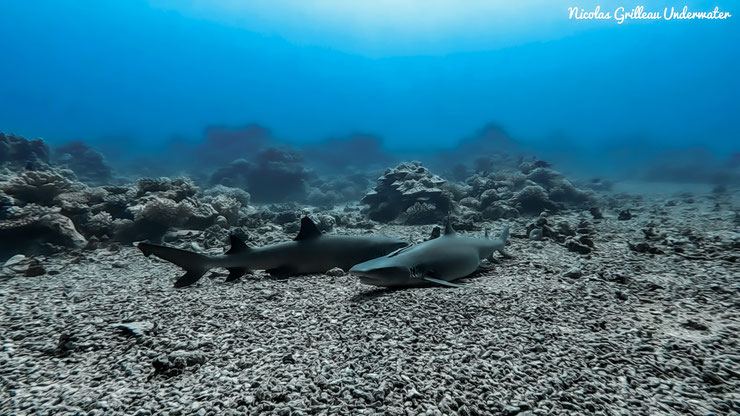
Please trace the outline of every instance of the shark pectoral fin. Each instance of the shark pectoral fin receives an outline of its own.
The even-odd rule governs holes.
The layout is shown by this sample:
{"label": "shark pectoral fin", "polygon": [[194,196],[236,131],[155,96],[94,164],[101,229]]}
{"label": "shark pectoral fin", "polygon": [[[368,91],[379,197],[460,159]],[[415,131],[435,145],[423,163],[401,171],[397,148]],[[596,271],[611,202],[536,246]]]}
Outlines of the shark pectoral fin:
{"label": "shark pectoral fin", "polygon": [[246,268],[227,268],[228,272],[229,270],[229,274],[227,277],[225,281],[227,282],[236,281],[242,276],[247,273],[248,269]]}
{"label": "shark pectoral fin", "polygon": [[462,285],[439,279],[437,279],[429,277],[424,277],[422,280],[444,286],[457,288],[462,287]]}
{"label": "shark pectoral fin", "polygon": [[279,267],[271,269],[266,270],[272,278],[283,279],[296,275],[297,273],[295,269],[287,266],[282,266],[284,267]]}
{"label": "shark pectoral fin", "polygon": [[189,286],[197,282],[205,273],[208,269],[193,269],[189,270],[175,282],[174,287],[179,288]]}

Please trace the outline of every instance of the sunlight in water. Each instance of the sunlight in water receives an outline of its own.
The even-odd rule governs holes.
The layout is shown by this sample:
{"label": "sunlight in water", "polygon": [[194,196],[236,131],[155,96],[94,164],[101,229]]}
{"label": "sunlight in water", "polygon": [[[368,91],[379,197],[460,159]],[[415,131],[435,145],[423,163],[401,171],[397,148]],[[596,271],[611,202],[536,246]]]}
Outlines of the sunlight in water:
{"label": "sunlight in water", "polygon": [[186,5],[169,0],[154,0],[152,6],[173,10],[189,17],[206,19],[266,34],[279,36],[296,43],[311,44],[373,55],[388,55],[413,52],[436,54],[463,50],[505,46],[509,44],[539,38],[551,32],[553,18],[565,13],[567,7],[563,2],[538,0],[522,3],[493,0],[474,0],[470,1],[436,0],[425,1],[411,0],[346,1],[326,0],[303,2],[285,0],[244,2],[232,0],[207,1],[197,0]]}

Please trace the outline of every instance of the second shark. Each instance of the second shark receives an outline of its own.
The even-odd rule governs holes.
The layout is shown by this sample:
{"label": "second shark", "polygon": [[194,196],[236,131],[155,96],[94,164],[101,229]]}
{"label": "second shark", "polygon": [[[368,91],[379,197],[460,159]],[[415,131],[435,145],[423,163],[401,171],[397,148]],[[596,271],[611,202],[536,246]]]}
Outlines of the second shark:
{"label": "second shark", "polygon": [[451,282],[476,272],[483,258],[495,261],[492,254],[497,251],[506,257],[510,257],[504,249],[509,235],[509,227],[506,227],[497,239],[489,239],[486,231],[486,239],[458,236],[448,221],[445,228],[445,234],[419,244],[402,248],[386,256],[364,262],[353,266],[348,272],[359,277],[361,282],[370,285],[388,287],[403,287],[437,285],[456,287],[461,286]]}

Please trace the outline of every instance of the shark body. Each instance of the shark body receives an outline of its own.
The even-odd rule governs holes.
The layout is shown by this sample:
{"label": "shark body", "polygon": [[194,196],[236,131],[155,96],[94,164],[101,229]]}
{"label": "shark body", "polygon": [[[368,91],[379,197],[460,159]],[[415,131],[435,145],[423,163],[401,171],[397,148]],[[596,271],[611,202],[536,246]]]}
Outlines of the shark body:
{"label": "shark body", "polygon": [[487,259],[494,261],[493,253],[497,251],[506,257],[510,257],[504,249],[509,233],[509,227],[506,227],[497,239],[483,238],[459,236],[447,222],[444,235],[418,244],[402,248],[385,256],[354,265],[348,272],[359,277],[362,283],[375,286],[392,287],[405,287],[439,285],[459,287],[452,281],[468,276],[477,270],[482,260]]}
{"label": "shark body", "polygon": [[153,255],[173,263],[186,270],[186,273],[175,282],[175,287],[182,287],[194,284],[211,268],[226,268],[229,272],[226,282],[236,280],[250,270],[264,270],[276,277],[286,277],[304,274],[321,273],[337,267],[347,270],[357,263],[385,255],[401,247],[408,246],[407,242],[398,239],[376,236],[324,235],[308,217],[302,217],[300,233],[294,240],[251,249],[239,238],[231,236],[231,247],[224,255],[209,256],[170,247],[148,243],[138,243],[138,247],[146,257]]}

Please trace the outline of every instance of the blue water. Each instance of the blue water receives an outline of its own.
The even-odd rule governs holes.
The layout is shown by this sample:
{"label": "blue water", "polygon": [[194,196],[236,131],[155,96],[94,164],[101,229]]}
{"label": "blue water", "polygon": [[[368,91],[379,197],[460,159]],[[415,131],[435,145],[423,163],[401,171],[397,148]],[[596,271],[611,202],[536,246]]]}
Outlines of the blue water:
{"label": "blue water", "polygon": [[700,154],[700,163],[726,166],[740,149],[740,41],[740,6],[731,1],[652,1],[644,5],[651,10],[688,6],[690,10],[709,11],[717,7],[734,15],[727,20],[625,21],[569,20],[568,7],[615,9],[620,3],[628,9],[644,3],[536,1],[517,6],[501,6],[492,1],[406,1],[312,2],[168,1],[5,1],[0,4],[0,131],[28,137],[42,137],[54,145],[80,139],[101,149],[107,158],[166,158],[174,143],[200,143],[211,125],[235,128],[256,124],[269,130],[270,139],[299,146],[362,133],[381,139],[385,149],[403,154],[450,149],[492,123],[503,128],[516,143],[565,166],[601,172],[630,171],[636,162],[649,164],[655,157],[677,161]]}

